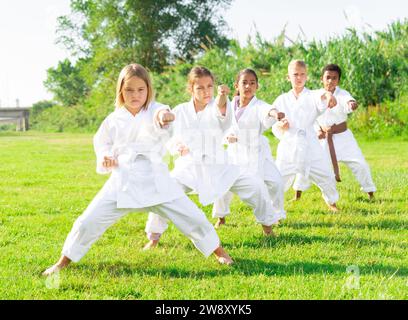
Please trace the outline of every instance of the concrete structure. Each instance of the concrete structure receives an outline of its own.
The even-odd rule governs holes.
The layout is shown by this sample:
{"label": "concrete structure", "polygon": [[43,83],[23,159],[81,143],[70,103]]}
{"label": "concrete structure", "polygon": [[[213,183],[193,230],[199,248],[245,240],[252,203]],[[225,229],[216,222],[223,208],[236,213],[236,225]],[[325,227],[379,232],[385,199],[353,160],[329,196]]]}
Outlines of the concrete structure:
{"label": "concrete structure", "polygon": [[32,108],[22,107],[14,107],[12,108],[0,108],[0,124],[3,123],[15,123],[16,125],[16,131],[25,131],[29,129],[29,117],[30,109]]}

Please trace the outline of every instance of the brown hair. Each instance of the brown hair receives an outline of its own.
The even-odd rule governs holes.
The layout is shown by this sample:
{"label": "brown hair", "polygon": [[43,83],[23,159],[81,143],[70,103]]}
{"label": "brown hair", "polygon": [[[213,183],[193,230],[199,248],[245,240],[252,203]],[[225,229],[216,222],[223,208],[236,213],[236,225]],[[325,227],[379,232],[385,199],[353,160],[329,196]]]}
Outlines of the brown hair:
{"label": "brown hair", "polygon": [[151,80],[150,76],[148,72],[142,65],[138,64],[129,64],[122,69],[119,75],[117,83],[115,104],[116,108],[124,107],[124,100],[122,91],[123,89],[124,83],[128,80],[133,77],[137,77],[143,80],[146,84],[148,92],[147,98],[145,103],[142,108],[147,110],[147,108],[154,98],[154,94]]}
{"label": "brown hair", "polygon": [[188,75],[188,78],[187,89],[189,93],[192,93],[192,89],[196,79],[206,77],[210,77],[215,83],[215,78],[211,71],[204,67],[198,66],[192,68]]}
{"label": "brown hair", "polygon": [[[254,76],[256,80],[257,85],[258,83],[258,77],[256,73],[253,69],[248,68],[244,68],[246,69],[241,70],[238,74],[235,81],[234,86],[235,87],[237,87],[241,77],[246,74],[250,74]],[[236,89],[234,94],[235,96],[239,96],[239,91],[240,90]]]}

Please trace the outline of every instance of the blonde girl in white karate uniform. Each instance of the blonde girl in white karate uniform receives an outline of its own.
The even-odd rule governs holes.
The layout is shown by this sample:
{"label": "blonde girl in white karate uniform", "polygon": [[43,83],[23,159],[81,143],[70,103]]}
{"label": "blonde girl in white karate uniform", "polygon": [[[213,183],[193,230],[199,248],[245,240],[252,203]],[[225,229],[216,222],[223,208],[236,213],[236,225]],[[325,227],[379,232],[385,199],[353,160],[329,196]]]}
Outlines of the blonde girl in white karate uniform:
{"label": "blonde girl in white karate uniform", "polygon": [[174,115],[170,111],[169,107],[153,101],[153,91],[149,74],[141,65],[133,64],[124,67],[119,76],[116,94],[116,110],[105,119],[94,137],[94,144],[97,160],[97,172],[103,174],[111,173],[110,177],[101,190],[92,201],[85,211],[75,222],[71,231],[67,237],[62,250],[62,255],[58,262],[42,274],[49,275],[67,266],[71,261],[78,262],[87,252],[95,241],[99,239],[106,230],[123,216],[131,212],[144,212],[153,211],[165,218],[171,220],[182,233],[186,235],[206,257],[214,253],[221,263],[231,264],[232,260],[220,245],[220,241],[214,228],[205,215],[185,194],[174,179],[170,177],[167,166],[162,160],[165,151],[164,144],[168,139]]}
{"label": "blonde girl in white karate uniform", "polygon": [[[280,173],[277,168],[272,155],[268,140],[263,134],[264,131],[271,128],[272,124],[284,117],[284,113],[279,113],[268,104],[255,96],[258,88],[258,78],[256,72],[251,69],[243,69],[237,76],[235,83],[236,95],[233,100],[232,105],[233,117],[232,124],[227,133],[228,153],[232,159],[234,164],[239,165],[240,169],[243,174],[256,175],[262,176],[268,189],[274,214],[281,220],[286,217],[284,209],[284,194],[283,181]],[[232,197],[232,193],[228,192],[225,196],[214,202],[213,211],[213,217],[219,218],[215,226],[218,227],[226,223],[226,216],[230,214],[230,204]]]}
{"label": "blonde girl in white karate uniform", "polygon": [[[328,64],[323,68],[322,75],[322,81],[324,89],[319,92],[327,91],[331,92],[337,101],[337,105],[330,109],[327,109],[322,115],[317,118],[315,129],[321,145],[325,151],[330,154],[337,182],[341,181],[337,162],[341,162],[348,166],[359,183],[362,191],[368,194],[369,199],[373,199],[376,188],[371,176],[370,168],[363,155],[351,130],[347,128],[347,118],[349,114],[356,110],[358,106],[356,100],[351,96],[349,92],[338,87],[341,77],[341,68],[335,64]],[[310,181],[300,174],[296,179],[293,188],[296,190],[297,198],[300,198],[301,192],[307,190],[310,186]],[[330,137],[334,147],[330,149]],[[327,136],[331,133],[331,137]]]}
{"label": "blonde girl in white karate uniform", "polygon": [[329,107],[333,107],[336,103],[330,92],[324,92],[322,93],[305,88],[305,84],[307,79],[307,71],[306,64],[300,60],[293,60],[288,67],[288,78],[292,85],[292,90],[278,97],[273,104],[277,110],[285,114],[285,118],[279,121],[273,125],[272,130],[276,137],[280,140],[277,150],[277,157],[276,164],[283,178],[285,187],[285,192],[291,186],[295,178],[296,174],[301,174],[308,178],[320,188],[322,195],[330,210],[334,211],[338,211],[336,203],[339,197],[336,187],[336,183],[327,153],[323,152],[313,127],[316,118],[321,114]]}
{"label": "blonde girl in white karate uniform", "polygon": [[[210,71],[203,67],[194,67],[188,77],[188,89],[192,96],[191,101],[176,106],[173,110],[176,116],[173,136],[169,146],[171,153],[180,155],[171,174],[182,185],[186,192],[191,191],[198,193],[200,204],[209,205],[229,191],[236,193],[241,199],[253,208],[257,222],[261,224],[266,235],[270,235],[272,231],[271,225],[275,222],[272,207],[269,200],[268,191],[262,179],[259,175],[242,174],[238,166],[229,163],[228,155],[223,146],[223,139],[227,129],[231,127],[232,115],[231,106],[227,98],[228,88],[224,86],[219,86],[219,94],[215,100],[213,99],[214,85],[214,77]],[[148,249],[156,246],[162,233],[168,228],[167,220],[151,212],[145,228],[149,241],[144,249]]]}

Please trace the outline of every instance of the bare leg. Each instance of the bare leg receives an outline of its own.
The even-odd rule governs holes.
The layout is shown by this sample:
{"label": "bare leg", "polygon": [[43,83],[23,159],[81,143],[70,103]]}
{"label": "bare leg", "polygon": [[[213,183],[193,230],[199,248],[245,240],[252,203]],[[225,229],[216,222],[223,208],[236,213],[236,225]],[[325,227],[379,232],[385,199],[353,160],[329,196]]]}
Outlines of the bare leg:
{"label": "bare leg", "polygon": [[62,269],[68,266],[71,262],[71,261],[68,257],[64,256],[61,256],[57,263],[50,267],[41,274],[44,276],[48,276],[58,272]]}
{"label": "bare leg", "polygon": [[374,200],[374,192],[368,192],[369,200]]}

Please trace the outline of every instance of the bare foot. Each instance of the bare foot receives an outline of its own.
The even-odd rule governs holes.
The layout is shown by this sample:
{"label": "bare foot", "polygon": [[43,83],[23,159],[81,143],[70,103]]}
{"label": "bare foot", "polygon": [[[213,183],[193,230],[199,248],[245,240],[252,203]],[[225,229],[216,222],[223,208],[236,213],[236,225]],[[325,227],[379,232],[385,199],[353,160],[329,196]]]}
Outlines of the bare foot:
{"label": "bare foot", "polygon": [[272,226],[268,226],[262,225],[263,229],[264,235],[268,237],[276,237],[276,236],[272,229]]}
{"label": "bare foot", "polygon": [[225,225],[226,223],[226,222],[225,218],[218,218],[218,219],[214,226],[216,230],[217,229],[220,228],[221,225]]}
{"label": "bare foot", "polygon": [[375,199],[374,196],[374,192],[368,192],[369,200],[371,201]]}
{"label": "bare foot", "polygon": [[328,204],[329,210],[333,212],[338,212],[339,210],[337,206],[336,207],[336,203],[332,204]]}
{"label": "bare foot", "polygon": [[45,270],[42,274],[44,276],[49,276],[53,274],[59,273],[61,269],[58,265],[54,265]]}
{"label": "bare foot", "polygon": [[159,242],[159,240],[151,240],[143,247],[143,251],[146,251],[154,248],[157,247],[157,246]]}
{"label": "bare foot", "polygon": [[44,276],[49,276],[53,274],[59,273],[61,269],[62,269],[69,265],[71,261],[68,257],[64,256],[62,256],[56,264],[52,266],[45,270],[42,274]]}
{"label": "bare foot", "polygon": [[215,255],[217,259],[220,264],[231,265],[235,262],[232,259],[224,249],[220,246],[214,252]]}

